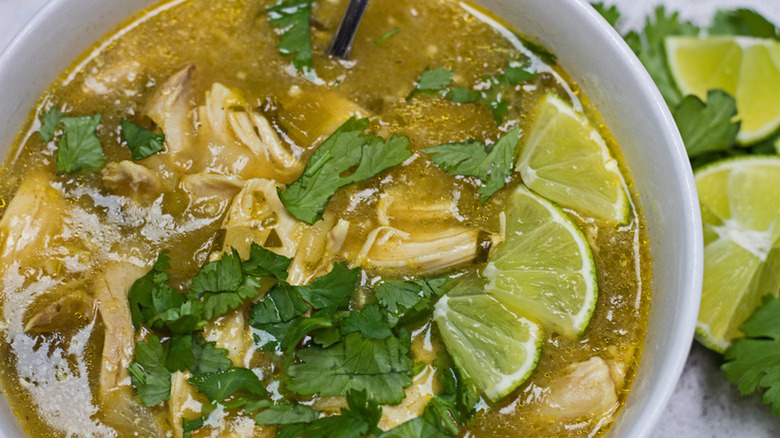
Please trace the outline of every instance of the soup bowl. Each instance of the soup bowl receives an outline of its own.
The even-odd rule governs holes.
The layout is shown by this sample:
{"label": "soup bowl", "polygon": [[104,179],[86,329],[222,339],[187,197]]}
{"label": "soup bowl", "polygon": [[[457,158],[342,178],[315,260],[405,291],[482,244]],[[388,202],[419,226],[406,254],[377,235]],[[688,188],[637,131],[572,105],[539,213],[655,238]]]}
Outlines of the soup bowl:
{"label": "soup bowl", "polygon": [[[703,253],[699,208],[692,174],[682,141],[667,107],[647,72],[618,34],[583,0],[476,0],[478,4],[492,11],[512,27],[556,54],[558,61],[588,96],[613,134],[631,171],[646,221],[652,256],[651,308],[643,353],[631,391],[608,436],[639,438],[651,435],[654,426],[673,391],[684,364],[692,338],[700,296]],[[101,36],[114,28],[125,18],[159,0],[51,0],[15,37],[0,57],[0,156],[6,157],[17,132],[29,115],[38,97],[60,73]],[[10,437],[25,436],[6,401],[0,408],[0,434]]]}

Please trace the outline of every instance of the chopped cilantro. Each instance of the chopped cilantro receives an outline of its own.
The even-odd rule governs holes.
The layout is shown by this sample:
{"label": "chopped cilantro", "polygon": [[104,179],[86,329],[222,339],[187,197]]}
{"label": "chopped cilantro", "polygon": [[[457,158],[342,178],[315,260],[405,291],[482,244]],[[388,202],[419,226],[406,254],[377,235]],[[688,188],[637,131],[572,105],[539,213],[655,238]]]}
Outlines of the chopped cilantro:
{"label": "chopped cilantro", "polygon": [[301,362],[290,365],[288,373],[291,378],[287,383],[287,388],[303,395],[318,394],[322,396],[346,395],[349,390],[365,390],[370,392],[379,403],[398,404],[405,396],[404,387],[411,385],[412,362],[408,355],[409,349],[400,338],[392,337],[383,340],[369,339],[358,333],[350,333],[341,341],[327,348],[311,347],[299,350],[297,355]]}
{"label": "chopped cilantro", "polygon": [[55,132],[60,122],[64,115],[60,110],[58,106],[52,106],[48,111],[44,111],[41,115],[41,126],[38,132],[41,139],[47,142],[51,141],[54,138]]}
{"label": "chopped cilantro", "polygon": [[64,117],[59,121],[63,128],[64,134],[59,141],[56,162],[58,172],[74,173],[79,172],[89,172],[102,168],[105,164],[105,157],[100,141],[95,132],[103,115],[97,114],[92,116],[72,117]]}
{"label": "chopped cilantro", "polygon": [[287,270],[291,262],[291,259],[273,252],[264,248],[253,241],[250,247],[250,258],[242,263],[242,269],[246,274],[261,277],[274,278],[280,281],[286,280],[288,274]]}
{"label": "chopped cilantro", "polygon": [[478,190],[483,203],[497,191],[505,185],[512,172],[516,150],[519,144],[519,128],[515,128],[500,138],[493,147],[489,148],[484,144],[475,140],[470,140],[458,143],[448,143],[427,148],[423,151],[432,155],[431,159],[440,169],[452,174],[473,176],[478,178],[484,183]]}
{"label": "chopped cilantro", "polygon": [[359,332],[363,334],[366,338],[375,339],[385,339],[393,336],[390,325],[380,307],[375,304],[369,304],[363,310],[350,312],[343,322],[342,333],[346,335],[350,333]]}
{"label": "chopped cilantro", "polygon": [[137,161],[148,157],[164,150],[163,143],[164,139],[164,135],[159,135],[147,130],[124,119],[121,119],[122,134],[131,152],[132,159]]}
{"label": "chopped cilantro", "polygon": [[411,152],[407,149],[409,138],[392,135],[386,142],[379,137],[371,135],[362,135],[369,123],[367,119],[359,119],[352,117],[342,125],[319,146],[309,160],[301,177],[289,185],[279,196],[289,212],[298,219],[310,224],[321,218],[328,201],[339,188],[373,177],[383,171],[401,163],[411,156]]}
{"label": "chopped cilantro", "polygon": [[453,71],[442,67],[432,70],[426,68],[421,75],[415,87],[410,96],[418,93],[432,96],[440,93],[446,90],[446,87],[451,84],[452,80]]}
{"label": "chopped cilantro", "polygon": [[376,40],[374,41],[374,45],[378,45],[377,46],[381,44],[399,32],[400,29],[398,27],[394,27],[394,28],[390,30],[386,33]]}
{"label": "chopped cilantro", "polygon": [[206,395],[210,400],[220,402],[236,393],[244,391],[255,396],[266,397],[267,391],[255,373],[248,369],[244,368],[232,368],[228,370],[191,377],[187,381],[197,389]]}
{"label": "chopped cilantro", "polygon": [[407,99],[416,94],[424,94],[429,96],[442,95],[447,99],[456,103],[480,103],[491,111],[497,124],[503,123],[503,118],[509,114],[509,104],[505,98],[507,91],[512,87],[523,83],[535,78],[537,74],[526,69],[525,65],[517,61],[509,61],[502,74],[492,77],[484,78],[479,90],[474,90],[461,86],[450,87],[453,71],[441,68],[431,71],[426,69],[421,76],[415,88]]}
{"label": "chopped cilantro", "polygon": [[274,405],[253,416],[256,424],[261,425],[276,424],[276,425],[296,423],[308,423],[317,420],[320,414],[317,410],[307,406],[290,403],[281,403],[283,404]]}
{"label": "chopped cilantro", "polygon": [[443,286],[447,278],[407,281],[389,281],[381,283],[377,286],[374,293],[378,303],[387,311],[387,317],[393,326],[398,323],[405,324],[418,319],[421,314],[426,314],[431,311],[436,300],[445,293]]}
{"label": "chopped cilantro", "polygon": [[262,300],[255,303],[251,306],[249,325],[262,332],[257,338],[258,345],[264,350],[272,351],[278,348],[286,349],[290,341],[286,338],[293,326],[310,308],[301,298],[296,288],[285,283],[279,283],[272,288]]}
{"label": "chopped cilantro", "polygon": [[154,335],[150,335],[147,341],[140,341],[135,343],[135,356],[134,361],[128,368],[132,383],[136,387],[141,403],[148,407],[155,406],[169,399],[171,386],[171,378],[170,373],[165,364],[166,360],[166,352],[160,339]]}
{"label": "chopped cilantro", "polygon": [[261,285],[259,281],[252,276],[246,276],[243,271],[240,256],[234,248],[232,253],[225,253],[220,260],[210,262],[203,266],[200,271],[192,280],[190,291],[190,300],[203,299],[203,316],[209,320],[222,315],[240,306],[248,299],[253,298],[259,295],[258,289]]}
{"label": "chopped cilantro", "polygon": [[734,142],[739,129],[740,123],[733,120],[737,114],[737,109],[735,100],[722,90],[710,90],[708,95],[706,103],[694,95],[689,95],[682,99],[673,114],[690,158],[694,158],[705,153],[726,151]]}
{"label": "chopped cilantro", "polygon": [[232,366],[232,362],[228,357],[228,350],[221,348],[217,348],[215,342],[207,342],[200,333],[194,333],[186,335],[176,335],[172,336],[169,342],[169,353],[166,361],[166,365],[170,371],[182,371],[188,368],[195,376],[203,374],[227,370]]}
{"label": "chopped cilantro", "polygon": [[614,27],[619,19],[621,15],[616,6],[615,5],[609,6],[606,5],[602,2],[598,2],[594,3],[591,3],[591,5],[608,23]]}
{"label": "chopped cilantro", "polygon": [[369,391],[361,391],[351,390],[346,393],[348,408],[342,408],[340,415],[330,416],[306,423],[294,423],[281,426],[277,431],[276,438],[296,438],[300,437],[311,438],[361,438],[381,435],[382,431],[377,426],[382,413],[382,409],[376,400],[368,397]]}
{"label": "chopped cilantro", "polygon": [[315,309],[321,309],[341,307],[347,306],[351,297],[355,290],[359,276],[359,269],[349,269],[344,262],[335,264],[329,273],[316,279],[307,286],[300,286],[298,289],[301,296],[307,302]]}
{"label": "chopped cilantro", "polygon": [[725,353],[726,362],[722,368],[725,373],[726,378],[739,388],[740,392],[744,395],[764,389],[763,399],[764,403],[771,405],[773,414],[780,416],[780,353],[780,299],[769,296],[764,299],[763,303],[740,328],[746,337],[735,339],[730,347]]}
{"label": "chopped cilantro", "polygon": [[316,76],[313,65],[309,26],[311,15],[313,0],[283,0],[265,10],[269,13],[269,23],[279,29],[278,33],[280,38],[277,48],[282,55],[287,56],[292,55],[292,62],[297,71],[303,72],[305,77],[313,80]]}
{"label": "chopped cilantro", "polygon": [[755,37],[760,38],[771,38],[780,40],[780,29],[757,12],[750,9],[737,9],[733,10],[721,10],[717,11],[712,24],[708,30],[711,35],[738,35]]}

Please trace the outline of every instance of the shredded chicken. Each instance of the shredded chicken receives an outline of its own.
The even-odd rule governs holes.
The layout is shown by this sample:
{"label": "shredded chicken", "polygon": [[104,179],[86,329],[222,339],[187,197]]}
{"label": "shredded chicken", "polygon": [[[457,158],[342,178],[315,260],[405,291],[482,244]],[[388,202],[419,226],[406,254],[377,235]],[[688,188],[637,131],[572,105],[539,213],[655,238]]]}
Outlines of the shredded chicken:
{"label": "shredded chicken", "polygon": [[156,198],[164,189],[163,182],[157,174],[144,166],[128,160],[108,163],[101,171],[103,181],[107,188],[116,194],[129,197],[136,200],[148,200]]}
{"label": "shredded chicken", "polygon": [[613,411],[618,405],[617,394],[610,367],[604,359],[596,356],[588,360],[570,365],[567,369],[567,373],[553,381],[549,388],[549,393],[543,398],[541,410],[544,415],[563,420],[570,420],[593,415],[600,415]]}
{"label": "shredded chicken", "polygon": [[194,162],[197,151],[193,149],[194,135],[194,124],[192,118],[189,96],[191,89],[192,76],[195,70],[195,65],[189,65],[173,75],[157,89],[145,108],[145,113],[158,125],[162,128],[165,133],[166,154],[171,160],[173,164],[181,170],[187,170],[191,168]]}
{"label": "shredded chicken", "polygon": [[294,174],[299,174],[304,162],[295,156],[281,141],[271,125],[261,112],[255,108],[251,108],[246,99],[238,90],[227,87],[219,83],[214,83],[210,90],[206,92],[205,104],[199,108],[198,112],[201,123],[201,134],[224,147],[235,145],[245,148],[254,156],[261,157],[271,164],[280,173],[289,175]]}
{"label": "shredded chicken", "polygon": [[461,228],[452,228],[430,233],[408,233],[392,227],[384,226],[373,230],[368,236],[358,255],[354,258],[353,266],[375,269],[379,271],[396,272],[419,275],[434,274],[465,265],[476,259],[485,257],[501,240],[500,236],[492,235],[478,230]]}
{"label": "shredded chicken", "polygon": [[232,202],[223,226],[226,231],[224,246],[225,250],[237,249],[244,258],[248,257],[251,243],[255,242],[268,249],[284,256],[291,257],[296,253],[305,225],[290,214],[286,209],[279,198],[277,190],[279,186],[271,180],[256,178],[247,181],[241,191]]}
{"label": "shredded chicken", "polygon": [[16,261],[22,266],[33,264],[36,258],[40,256],[40,252],[50,247],[53,239],[60,231],[62,227],[62,217],[61,208],[63,201],[61,194],[49,184],[47,176],[42,172],[35,172],[24,179],[20,187],[4,213],[0,225],[0,258],[4,264]]}
{"label": "shredded chicken", "polygon": [[133,360],[134,350],[134,329],[132,324],[127,295],[134,281],[146,273],[146,269],[127,263],[111,263],[102,270],[95,282],[94,295],[104,328],[104,341],[99,384],[100,398],[104,399],[112,392],[125,388],[129,388],[130,382],[127,368]]}
{"label": "shredded chicken", "polygon": [[333,218],[329,216],[329,218],[316,222],[313,226],[306,228],[294,258],[289,269],[288,283],[295,285],[301,285],[308,284],[316,278],[327,274],[332,268],[336,258],[340,251],[346,239],[350,224],[347,220],[341,219],[334,225]]}
{"label": "shredded chicken", "polygon": [[197,418],[202,410],[203,403],[199,398],[198,391],[186,381],[192,375],[187,371],[176,371],[171,378],[171,395],[168,402],[169,420],[172,427],[175,438],[183,438],[183,428],[182,419],[186,418],[190,419]]}
{"label": "shredded chicken", "polygon": [[245,315],[245,309],[239,309],[228,313],[208,323],[204,329],[204,336],[207,341],[216,343],[216,348],[225,348],[228,352],[228,357],[236,367],[249,368],[250,366],[251,353],[253,352],[253,337],[251,329],[247,323]]}

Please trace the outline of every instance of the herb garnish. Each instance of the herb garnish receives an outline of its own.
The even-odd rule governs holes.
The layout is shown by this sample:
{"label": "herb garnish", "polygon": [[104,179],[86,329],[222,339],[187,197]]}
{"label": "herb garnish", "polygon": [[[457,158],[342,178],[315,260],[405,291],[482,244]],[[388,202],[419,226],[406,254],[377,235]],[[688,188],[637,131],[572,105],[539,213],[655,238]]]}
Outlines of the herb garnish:
{"label": "herb garnish", "polygon": [[78,172],[89,172],[102,168],[105,164],[105,157],[101,143],[95,132],[101,120],[101,113],[92,116],[72,117],[64,117],[60,120],[64,133],[58,143],[56,165],[59,172],[73,173]]}
{"label": "herb garnish", "polygon": [[148,157],[164,150],[163,144],[164,138],[163,134],[158,135],[152,132],[130,122],[127,120],[121,119],[122,134],[131,152],[132,159],[137,161]]}
{"label": "herb garnish", "polygon": [[408,138],[391,135],[385,142],[381,137],[362,134],[369,125],[369,120],[352,117],[343,124],[319,146],[309,160],[301,177],[289,185],[280,194],[280,199],[291,214],[302,221],[311,224],[320,219],[328,201],[339,188],[373,177],[383,171],[401,163],[411,156],[411,152],[407,149],[409,142]]}
{"label": "herb garnish", "polygon": [[519,144],[519,128],[514,128],[498,140],[492,147],[488,147],[484,143],[474,140],[457,143],[447,143],[427,148],[423,151],[432,155],[431,160],[442,170],[452,174],[472,176],[479,178],[484,184],[477,190],[484,204],[493,194],[505,185],[512,172],[516,151]]}
{"label": "herb garnish", "polygon": [[725,353],[725,363],[722,368],[727,379],[737,386],[743,395],[766,389],[763,396],[764,403],[771,405],[773,414],[780,417],[780,353],[780,317],[780,299],[768,295],[761,306],[757,308],[753,314],[740,328],[746,337],[734,339],[731,346]]}
{"label": "herb garnish", "polygon": [[375,46],[377,46],[381,44],[396,34],[400,31],[399,27],[394,27],[386,33],[373,42]]}
{"label": "herb garnish", "polygon": [[526,65],[517,61],[509,61],[502,74],[484,78],[482,83],[476,85],[473,89],[461,86],[451,87],[453,71],[441,67],[431,71],[427,69],[423,72],[414,89],[407,99],[419,94],[431,96],[442,95],[449,100],[456,103],[480,103],[491,111],[497,124],[502,124],[504,119],[509,113],[509,104],[505,98],[508,91],[513,87],[526,82],[536,77],[536,73],[528,70]]}
{"label": "herb garnish", "polygon": [[277,48],[282,55],[292,56],[292,63],[296,70],[303,73],[306,78],[311,80],[317,77],[313,65],[309,26],[311,15],[313,0],[283,0],[265,10],[269,13],[269,23],[279,29],[279,41]]}
{"label": "herb garnish", "polygon": [[60,121],[64,115],[60,110],[58,106],[52,106],[48,111],[44,111],[41,115],[41,126],[38,133],[42,140],[49,142],[54,138],[55,133]]}

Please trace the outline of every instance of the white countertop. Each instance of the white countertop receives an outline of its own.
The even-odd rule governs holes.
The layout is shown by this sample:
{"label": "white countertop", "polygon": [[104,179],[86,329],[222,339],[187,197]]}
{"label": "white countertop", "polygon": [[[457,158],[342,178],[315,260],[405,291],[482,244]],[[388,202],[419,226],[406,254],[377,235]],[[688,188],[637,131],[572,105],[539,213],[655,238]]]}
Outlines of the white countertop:
{"label": "white countertop", "polygon": [[[720,357],[695,343],[676,391],[671,400],[653,435],[654,438],[759,438],[780,437],[780,418],[772,416],[769,407],[762,404],[758,396],[743,397],[725,380],[719,368],[721,361]],[[780,0],[605,0],[609,4],[617,4],[624,16],[621,26],[625,28],[635,28],[641,26],[647,13],[658,3],[666,4],[669,10],[679,10],[683,18],[694,20],[700,24],[708,23],[716,9],[732,7],[749,7],[757,10],[776,23],[780,23]],[[44,5],[47,0],[0,0],[0,49],[4,48],[30,17]]]}

